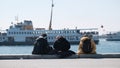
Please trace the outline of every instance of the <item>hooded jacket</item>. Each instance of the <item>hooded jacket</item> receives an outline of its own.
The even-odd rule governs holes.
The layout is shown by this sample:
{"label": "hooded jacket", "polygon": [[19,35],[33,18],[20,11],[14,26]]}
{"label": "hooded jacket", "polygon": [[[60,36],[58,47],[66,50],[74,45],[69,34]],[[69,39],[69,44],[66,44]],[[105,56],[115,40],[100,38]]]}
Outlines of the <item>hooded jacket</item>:
{"label": "hooded jacket", "polygon": [[52,48],[49,46],[47,39],[45,38],[47,37],[39,36],[36,40],[34,44],[34,48],[32,52],[32,54],[48,54],[50,50],[51,52]]}
{"label": "hooded jacket", "polygon": [[70,43],[64,38],[62,37],[57,40],[55,42],[53,46],[55,50],[60,51],[68,51],[70,48]]}
{"label": "hooded jacket", "polygon": [[[86,39],[89,39],[89,37],[82,37],[80,41],[77,54],[80,55],[81,54],[85,54],[82,49],[83,45],[83,41]],[[92,50],[91,54],[95,54],[96,52],[96,45],[93,39],[91,39],[91,44]]]}

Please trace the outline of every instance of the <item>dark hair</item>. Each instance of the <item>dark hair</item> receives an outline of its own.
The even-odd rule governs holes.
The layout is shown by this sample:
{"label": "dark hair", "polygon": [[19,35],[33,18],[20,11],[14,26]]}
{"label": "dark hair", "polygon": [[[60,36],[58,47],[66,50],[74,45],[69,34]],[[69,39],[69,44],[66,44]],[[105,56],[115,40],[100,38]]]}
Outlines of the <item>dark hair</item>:
{"label": "dark hair", "polygon": [[44,33],[45,34],[43,34],[40,36],[46,37],[48,35]]}
{"label": "dark hair", "polygon": [[88,37],[88,34],[84,34],[83,37]]}

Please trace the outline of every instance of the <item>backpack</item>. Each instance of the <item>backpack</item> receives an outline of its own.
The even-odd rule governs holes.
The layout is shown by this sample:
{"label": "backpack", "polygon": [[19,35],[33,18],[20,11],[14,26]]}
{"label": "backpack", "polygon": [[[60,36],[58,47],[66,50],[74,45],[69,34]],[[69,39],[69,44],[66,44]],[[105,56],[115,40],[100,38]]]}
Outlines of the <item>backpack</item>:
{"label": "backpack", "polygon": [[91,53],[92,52],[91,43],[91,39],[87,39],[83,41],[83,47],[82,48],[83,52],[87,53]]}

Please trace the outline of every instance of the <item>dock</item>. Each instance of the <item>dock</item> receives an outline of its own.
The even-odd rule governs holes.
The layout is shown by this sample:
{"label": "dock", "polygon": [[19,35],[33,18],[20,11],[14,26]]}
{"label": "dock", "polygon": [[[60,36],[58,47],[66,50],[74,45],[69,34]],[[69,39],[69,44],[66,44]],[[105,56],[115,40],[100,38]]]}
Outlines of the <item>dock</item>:
{"label": "dock", "polygon": [[0,68],[119,68],[120,66],[120,54],[80,54],[82,55],[77,56],[79,55],[74,55],[64,58],[59,58],[59,56],[53,55],[0,55]]}

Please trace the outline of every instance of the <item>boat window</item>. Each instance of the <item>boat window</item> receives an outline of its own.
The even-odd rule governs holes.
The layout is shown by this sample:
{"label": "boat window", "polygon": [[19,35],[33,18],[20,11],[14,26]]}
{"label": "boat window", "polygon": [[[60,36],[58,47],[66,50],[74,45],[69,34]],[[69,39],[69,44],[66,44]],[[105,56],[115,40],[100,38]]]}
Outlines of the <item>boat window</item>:
{"label": "boat window", "polygon": [[33,32],[30,33],[35,34]]}
{"label": "boat window", "polygon": [[59,35],[61,33],[59,30]]}
{"label": "boat window", "polygon": [[13,33],[16,34],[16,32]]}
{"label": "boat window", "polygon": [[38,34],[40,32],[37,31],[35,32],[34,33],[34,34]]}
{"label": "boat window", "polygon": [[77,32],[75,31],[74,29],[73,33]]}
{"label": "boat window", "polygon": [[63,32],[64,31],[60,31],[62,35]]}
{"label": "boat window", "polygon": [[64,32],[67,33],[67,31]]}
{"label": "boat window", "polygon": [[26,34],[26,32],[23,33]]}
{"label": "boat window", "polygon": [[80,32],[80,34],[83,34],[83,32]]}
{"label": "boat window", "polygon": [[83,33],[86,34],[86,32]]}
{"label": "boat window", "polygon": [[29,33],[32,34],[32,32]]}
{"label": "boat window", "polygon": [[76,35],[76,40],[80,40],[79,39]]}
{"label": "boat window", "polygon": [[30,32],[27,33],[30,34]]}
{"label": "boat window", "polygon": [[49,40],[53,38],[50,36],[46,38],[50,39]]}
{"label": "boat window", "polygon": [[13,34],[13,32],[10,32],[10,34]]}
{"label": "boat window", "polygon": [[26,33],[29,34],[29,32]]}
{"label": "boat window", "polygon": [[21,32],[21,34],[24,34],[24,32]]}
{"label": "boat window", "polygon": [[11,34],[11,32],[7,32],[10,34]]}
{"label": "boat window", "polygon": [[37,34],[39,32],[34,32],[34,34]]}
{"label": "boat window", "polygon": [[18,32],[15,33],[18,34]]}
{"label": "boat window", "polygon": [[98,32],[95,33],[98,34]]}
{"label": "boat window", "polygon": [[18,33],[21,34],[21,32]]}
{"label": "boat window", "polygon": [[71,31],[68,32],[71,33]]}
{"label": "boat window", "polygon": [[90,34],[90,32],[86,32],[86,34]]}
{"label": "boat window", "polygon": [[50,37],[46,37],[49,39],[50,39]]}
{"label": "boat window", "polygon": [[66,33],[69,33],[69,31],[66,31]]}
{"label": "boat window", "polygon": [[80,33],[78,29],[77,32],[78,33]]}

